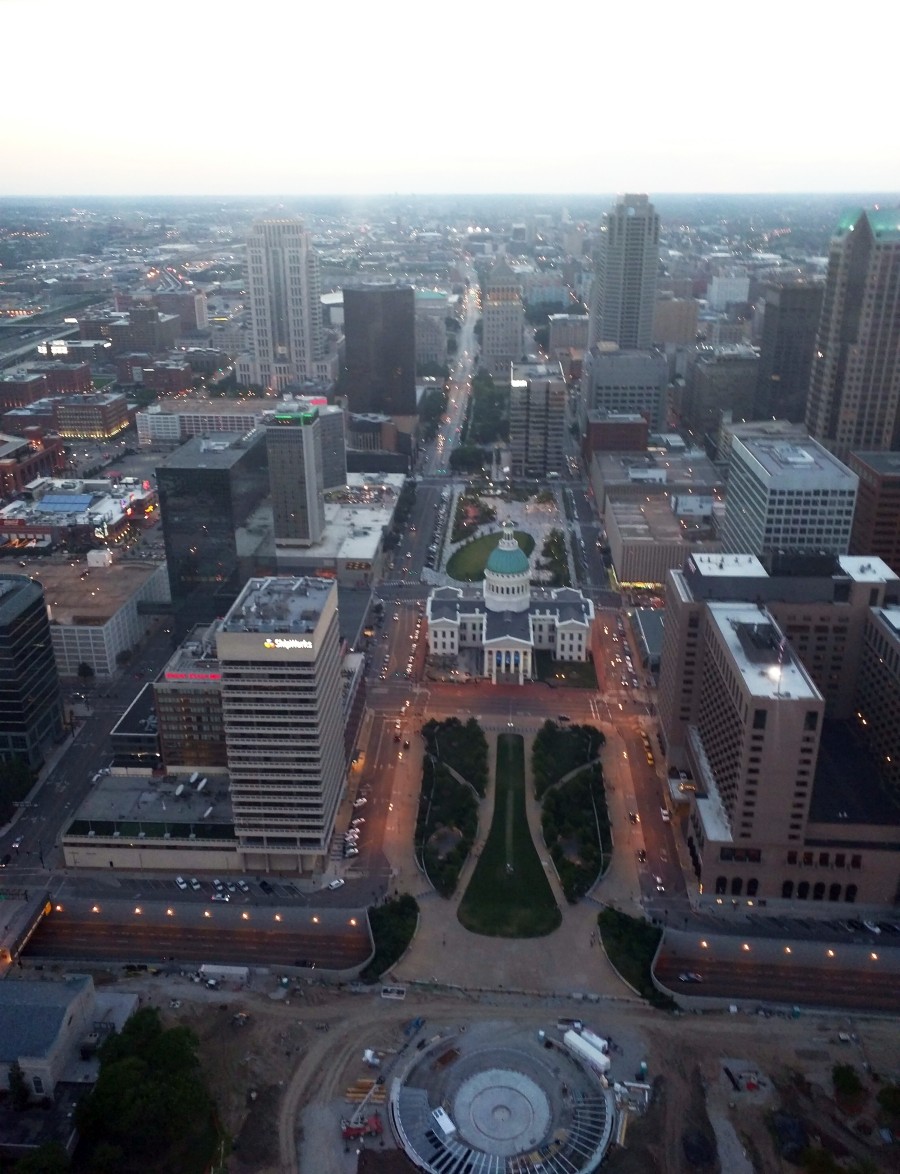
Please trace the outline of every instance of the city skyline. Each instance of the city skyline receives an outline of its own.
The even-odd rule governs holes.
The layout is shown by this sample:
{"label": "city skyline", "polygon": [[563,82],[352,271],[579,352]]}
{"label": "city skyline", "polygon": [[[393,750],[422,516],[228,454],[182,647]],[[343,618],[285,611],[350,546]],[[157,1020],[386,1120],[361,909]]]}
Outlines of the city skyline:
{"label": "city skyline", "polygon": [[[1,195],[186,195],[548,192],[827,192],[843,190],[900,190],[900,134],[893,123],[865,112],[891,109],[891,36],[872,37],[866,22],[848,23],[835,39],[831,26],[767,1],[756,6],[752,30],[724,20],[721,9],[697,0],[677,18],[651,7],[640,26],[627,10],[606,12],[580,2],[569,8],[555,48],[604,46],[602,93],[587,93],[551,83],[558,67],[548,61],[539,91],[530,97],[527,80],[541,64],[543,43],[534,22],[464,0],[430,18],[407,0],[377,10],[350,9],[346,24],[314,6],[295,18],[265,0],[245,20],[211,22],[208,10],[159,0],[151,23],[106,0],[86,0],[76,11],[56,0],[0,0],[6,44],[18,48],[5,63],[7,92],[21,97],[0,131],[0,155],[7,163]],[[515,76],[517,99],[508,98],[500,117],[486,71]],[[808,119],[788,115],[786,89],[807,96]],[[783,69],[783,83],[753,86],[754,71]],[[866,109],[846,100],[856,81]],[[841,85],[822,83],[839,68]]]}

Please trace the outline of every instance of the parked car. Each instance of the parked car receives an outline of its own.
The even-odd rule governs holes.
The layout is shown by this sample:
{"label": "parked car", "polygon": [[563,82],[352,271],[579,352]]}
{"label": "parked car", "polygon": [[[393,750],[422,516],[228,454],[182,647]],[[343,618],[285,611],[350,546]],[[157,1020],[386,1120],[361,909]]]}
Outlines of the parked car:
{"label": "parked car", "polygon": [[250,889],[248,884],[243,880],[238,879],[237,886],[242,893],[249,893]]}
{"label": "parked car", "polygon": [[175,883],[180,890],[185,890],[188,888],[188,884],[182,876],[177,876],[175,879]]}
{"label": "parked car", "polygon": [[260,888],[265,894],[270,895],[274,893],[273,886],[266,880],[264,879],[259,882]]}
{"label": "parked car", "polygon": [[195,891],[199,891],[201,887],[199,880],[195,877],[191,877],[189,882],[191,889]]}

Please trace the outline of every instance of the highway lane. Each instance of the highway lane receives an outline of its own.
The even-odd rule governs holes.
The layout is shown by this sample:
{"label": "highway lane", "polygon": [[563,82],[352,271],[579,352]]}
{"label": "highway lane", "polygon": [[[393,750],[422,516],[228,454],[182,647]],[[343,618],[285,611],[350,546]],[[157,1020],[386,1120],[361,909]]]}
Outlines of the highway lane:
{"label": "highway lane", "polygon": [[[830,965],[823,959],[818,965],[794,963],[788,957],[784,962],[711,958],[707,956],[666,954],[661,956],[655,969],[656,977],[669,989],[684,996],[711,997],[834,1007],[849,1007],[871,1011],[900,1012],[900,985],[896,968],[877,965],[883,959],[862,959],[855,965]],[[703,980],[698,983],[681,983],[678,976],[682,973],[697,973]],[[752,948],[758,951],[759,943],[755,941]]]}
{"label": "highway lane", "polygon": [[134,961],[161,964],[168,961],[232,963],[257,966],[296,965],[301,958],[328,969],[344,969],[363,963],[372,951],[367,916],[363,910],[301,914],[286,912],[274,914],[264,910],[239,910],[220,905],[204,910],[186,910],[171,906],[97,901],[94,912],[61,904],[43,919],[23,953],[30,960],[78,959],[84,961]]}

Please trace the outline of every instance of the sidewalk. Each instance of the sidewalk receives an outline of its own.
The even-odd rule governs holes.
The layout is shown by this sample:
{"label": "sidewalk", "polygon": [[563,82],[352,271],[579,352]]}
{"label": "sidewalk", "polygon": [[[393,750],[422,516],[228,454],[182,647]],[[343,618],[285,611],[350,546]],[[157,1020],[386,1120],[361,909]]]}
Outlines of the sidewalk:
{"label": "sidewalk", "polygon": [[392,972],[398,982],[429,981],[470,989],[517,990],[537,994],[558,994],[591,993],[606,997],[635,998],[613,972],[595,939],[597,906],[590,900],[571,906],[566,902],[542,838],[540,823],[540,805],[532,794],[530,764],[531,737],[526,738],[526,811],[536,850],[547,865],[547,875],[563,917],[561,927],[541,939],[512,939],[484,937],[467,931],[458,921],[457,910],[489,831],[494,809],[494,779],[497,733],[488,734],[490,777],[486,799],[481,802],[475,843],[463,869],[454,896],[446,901],[432,892],[420,899],[420,925],[409,951]]}

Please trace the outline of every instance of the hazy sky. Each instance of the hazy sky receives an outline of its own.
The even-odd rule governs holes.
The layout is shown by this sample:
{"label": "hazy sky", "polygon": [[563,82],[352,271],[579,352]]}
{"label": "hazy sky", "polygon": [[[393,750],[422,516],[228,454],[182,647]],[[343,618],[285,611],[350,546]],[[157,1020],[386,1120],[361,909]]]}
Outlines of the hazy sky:
{"label": "hazy sky", "polygon": [[896,1],[834,8],[801,1],[623,0],[464,0],[436,3],[425,0],[261,0],[238,4],[223,0],[0,0],[3,106],[0,115],[0,194],[198,194],[432,192],[900,191],[900,127],[896,95],[896,57],[900,34],[900,5]]}

